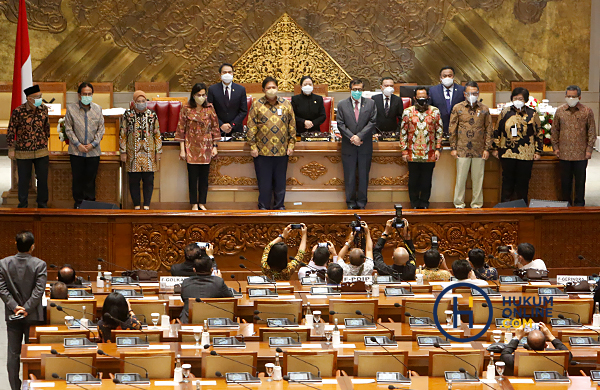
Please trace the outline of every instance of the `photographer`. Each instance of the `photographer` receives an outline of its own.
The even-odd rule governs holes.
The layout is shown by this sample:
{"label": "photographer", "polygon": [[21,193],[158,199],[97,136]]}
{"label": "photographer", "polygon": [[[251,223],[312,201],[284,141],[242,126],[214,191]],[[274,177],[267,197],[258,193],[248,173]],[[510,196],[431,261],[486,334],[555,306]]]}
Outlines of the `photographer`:
{"label": "photographer", "polygon": [[273,280],[289,280],[299,266],[299,262],[303,261],[307,243],[307,229],[306,225],[302,223],[300,228],[301,236],[301,241],[296,258],[288,263],[288,247],[284,242],[288,237],[292,229],[292,224],[286,226],[280,235],[265,247],[261,262],[262,273]]}
{"label": "photographer", "polygon": [[545,263],[542,259],[534,259],[535,253],[535,249],[533,245],[529,243],[522,243],[517,246],[517,250],[515,251],[512,245],[509,245],[511,255],[512,255],[515,260],[515,265],[520,269],[526,270],[529,269],[543,270],[547,270]]}
{"label": "photographer", "polygon": [[[359,248],[350,249],[357,231],[352,226],[347,240],[343,247],[340,251],[338,257],[338,263],[342,268],[346,276],[371,276],[374,268],[373,257],[373,245],[369,227],[364,221],[360,221],[361,230],[364,230],[365,240],[365,251]],[[349,257],[349,264],[343,260],[347,253]]]}
{"label": "photographer", "polygon": [[402,280],[414,280],[416,271],[416,263],[414,255],[415,251],[409,229],[409,225],[406,219],[402,218],[404,226],[398,230],[403,240],[403,245],[396,247],[393,253],[393,265],[390,266],[385,263],[381,252],[385,245],[387,239],[393,231],[396,218],[387,221],[385,229],[374,248],[373,249],[373,259],[375,269],[382,275],[391,275],[395,278],[399,278]]}
{"label": "photographer", "polygon": [[194,270],[194,264],[195,260],[205,255],[209,257],[214,261],[214,248],[211,243],[207,243],[207,245],[205,248],[201,248],[196,241],[187,245],[184,249],[185,262],[181,263],[175,264],[171,266],[171,276],[193,276],[197,274]]}
{"label": "photographer", "polygon": [[425,252],[424,257],[425,268],[423,270],[423,281],[450,281],[452,276],[446,262],[444,255],[440,253],[437,249],[430,249]]}
{"label": "photographer", "polygon": [[299,280],[315,272],[321,275],[325,275],[329,261],[337,262],[337,253],[332,242],[328,241],[327,242],[314,245],[312,249],[312,258],[307,267],[303,267],[299,269],[298,274]]}

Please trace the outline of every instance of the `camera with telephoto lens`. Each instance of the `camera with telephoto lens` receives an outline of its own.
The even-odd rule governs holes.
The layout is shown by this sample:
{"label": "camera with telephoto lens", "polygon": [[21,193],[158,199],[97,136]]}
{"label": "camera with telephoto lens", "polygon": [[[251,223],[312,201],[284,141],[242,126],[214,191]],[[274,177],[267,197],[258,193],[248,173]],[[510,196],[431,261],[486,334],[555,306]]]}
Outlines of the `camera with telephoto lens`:
{"label": "camera with telephoto lens", "polygon": [[394,206],[394,207],[396,211],[396,215],[392,223],[393,227],[398,229],[399,228],[405,228],[405,223],[403,219],[402,210],[402,205],[398,204]]}
{"label": "camera with telephoto lens", "polygon": [[354,215],[356,219],[350,223],[350,227],[356,231],[356,232],[360,232],[362,231],[361,218],[355,213]]}

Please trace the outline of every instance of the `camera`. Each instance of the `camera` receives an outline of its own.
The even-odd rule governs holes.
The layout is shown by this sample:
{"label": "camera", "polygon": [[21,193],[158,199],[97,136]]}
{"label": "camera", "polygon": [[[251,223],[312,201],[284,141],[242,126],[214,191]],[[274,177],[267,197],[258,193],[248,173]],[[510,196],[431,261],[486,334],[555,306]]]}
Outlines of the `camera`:
{"label": "camera", "polygon": [[510,248],[508,246],[504,246],[505,245],[501,246],[498,246],[497,249],[498,253],[509,253]]}
{"label": "camera", "polygon": [[318,248],[327,248],[329,247],[329,243],[325,242],[321,242],[319,243],[318,244]]}
{"label": "camera", "polygon": [[291,224],[291,229],[302,229],[302,224]]}
{"label": "camera", "polygon": [[209,243],[205,242],[196,242],[197,246],[201,249],[207,249],[209,245]]}
{"label": "camera", "polygon": [[356,231],[357,232],[361,232],[362,230],[361,219],[359,215],[355,213],[354,215],[355,219],[355,220],[350,223],[350,227]]}
{"label": "camera", "polygon": [[405,228],[405,223],[403,219],[402,210],[403,209],[401,204],[394,205],[394,206],[396,213],[396,215],[392,223],[395,228]]}
{"label": "camera", "polygon": [[431,241],[431,249],[438,250],[439,250],[439,246],[438,237],[436,236],[432,236]]}

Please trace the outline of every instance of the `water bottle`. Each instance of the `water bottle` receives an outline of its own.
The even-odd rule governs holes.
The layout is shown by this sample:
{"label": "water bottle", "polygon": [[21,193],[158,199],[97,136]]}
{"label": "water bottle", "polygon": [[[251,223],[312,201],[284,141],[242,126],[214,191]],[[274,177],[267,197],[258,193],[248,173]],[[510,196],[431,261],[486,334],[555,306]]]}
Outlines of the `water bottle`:
{"label": "water bottle", "polygon": [[307,308],[305,318],[305,325],[310,328],[312,329],[314,324],[314,317],[310,306],[310,302],[307,302]]}
{"label": "water bottle", "polygon": [[379,297],[380,293],[380,288],[377,280],[378,276],[378,275],[377,271],[374,271],[373,276],[372,293],[372,297]]}
{"label": "water bottle", "polygon": [[338,327],[338,321],[337,317],[334,321],[334,327],[332,333],[332,342],[333,346],[339,346],[341,343],[340,335],[340,331]]}
{"label": "water bottle", "polygon": [[181,359],[179,354],[177,355],[176,366],[174,372],[173,378],[175,383],[179,383],[183,381],[183,376],[181,364]]}
{"label": "water bottle", "polygon": [[494,380],[495,378],[495,370],[494,357],[494,353],[492,352],[490,352],[490,361],[487,367],[486,378],[489,380]]}
{"label": "water bottle", "polygon": [[593,315],[593,321],[592,326],[595,327],[600,327],[600,303],[596,301],[595,306],[595,311]]}
{"label": "water bottle", "polygon": [[97,288],[104,288],[104,280],[102,280],[102,271],[101,264],[98,264],[98,272],[97,276],[96,283]]}

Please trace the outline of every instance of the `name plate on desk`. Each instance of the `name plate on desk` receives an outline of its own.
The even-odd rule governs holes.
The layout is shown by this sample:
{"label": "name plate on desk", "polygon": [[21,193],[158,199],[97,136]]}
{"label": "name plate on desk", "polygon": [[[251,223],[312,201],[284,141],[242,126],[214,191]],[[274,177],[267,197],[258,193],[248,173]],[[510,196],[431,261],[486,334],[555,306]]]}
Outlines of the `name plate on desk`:
{"label": "name plate on desk", "polygon": [[569,378],[562,375],[555,371],[534,371],[534,380],[537,382],[552,382],[559,383],[570,382]]}
{"label": "name plate on desk", "polygon": [[343,278],[342,282],[344,283],[361,281],[367,283],[372,284],[373,280],[373,276],[354,276],[350,275],[348,276],[343,276]]}
{"label": "name plate on desk", "polygon": [[160,278],[159,285],[161,290],[163,290],[173,288],[177,285],[180,285],[189,277],[185,276],[161,276]]}
{"label": "name plate on desk", "polygon": [[600,382],[600,370],[590,370],[590,376],[592,381],[596,382]]}

